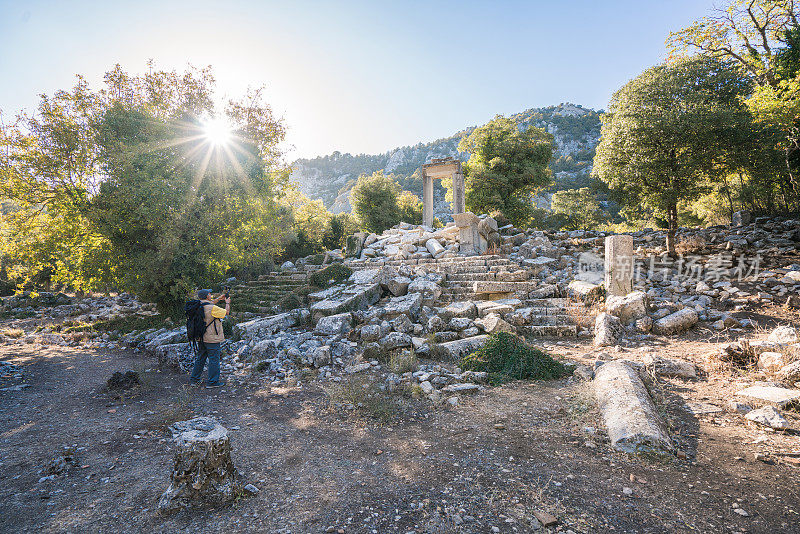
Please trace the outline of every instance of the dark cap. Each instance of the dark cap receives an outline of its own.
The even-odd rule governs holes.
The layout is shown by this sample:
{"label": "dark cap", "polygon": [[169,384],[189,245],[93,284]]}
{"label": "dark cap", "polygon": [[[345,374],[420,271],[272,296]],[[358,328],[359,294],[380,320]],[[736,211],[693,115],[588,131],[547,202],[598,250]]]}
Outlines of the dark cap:
{"label": "dark cap", "polygon": [[207,298],[211,293],[212,291],[209,289],[201,289],[197,291],[197,294],[198,298],[202,300]]}

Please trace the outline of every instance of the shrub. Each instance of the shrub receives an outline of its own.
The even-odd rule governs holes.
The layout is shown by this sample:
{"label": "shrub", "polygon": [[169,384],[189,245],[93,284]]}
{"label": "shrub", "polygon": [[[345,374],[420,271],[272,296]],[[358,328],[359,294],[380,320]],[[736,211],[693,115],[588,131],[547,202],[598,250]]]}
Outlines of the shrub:
{"label": "shrub", "polygon": [[390,370],[394,373],[400,375],[406,372],[412,372],[416,369],[418,362],[416,355],[413,350],[407,350],[405,351],[393,353],[390,358],[389,365]]}
{"label": "shrub", "polygon": [[323,254],[315,254],[306,258],[306,263],[309,265],[322,265],[325,259],[325,255]]}
{"label": "shrub", "polygon": [[348,267],[340,263],[333,263],[327,267],[318,271],[311,275],[310,279],[310,283],[315,286],[324,288],[328,286],[330,280],[333,280],[335,284],[346,280],[352,274],[352,270]]}
{"label": "shrub", "polygon": [[284,311],[288,311],[296,309],[304,305],[304,300],[296,293],[292,292],[281,297],[276,303],[277,307]]}
{"label": "shrub", "polygon": [[376,343],[374,344],[369,344],[364,348],[363,355],[364,360],[368,361],[375,360],[379,361],[381,363],[388,363],[391,359],[391,352]]}
{"label": "shrub", "polygon": [[512,334],[504,332],[491,334],[484,346],[460,360],[459,365],[463,370],[482,371],[487,372],[490,384],[496,385],[513,380],[527,379],[532,380],[545,380],[559,378],[570,373],[567,367],[555,360],[543,351],[531,347],[523,340]]}

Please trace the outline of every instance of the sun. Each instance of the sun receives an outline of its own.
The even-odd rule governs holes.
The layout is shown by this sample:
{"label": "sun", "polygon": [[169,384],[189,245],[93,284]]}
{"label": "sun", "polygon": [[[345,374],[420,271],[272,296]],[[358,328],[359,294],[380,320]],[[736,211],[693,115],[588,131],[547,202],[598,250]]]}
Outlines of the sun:
{"label": "sun", "polygon": [[231,127],[227,122],[219,118],[211,118],[203,124],[203,129],[204,135],[208,142],[215,146],[220,146],[225,145],[230,141],[231,133]]}

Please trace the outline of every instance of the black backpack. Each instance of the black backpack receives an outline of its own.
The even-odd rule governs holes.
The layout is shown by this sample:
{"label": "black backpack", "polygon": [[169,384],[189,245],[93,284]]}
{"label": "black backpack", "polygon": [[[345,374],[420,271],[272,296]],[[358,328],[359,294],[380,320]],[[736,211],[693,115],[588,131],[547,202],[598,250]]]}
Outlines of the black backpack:
{"label": "black backpack", "polygon": [[191,348],[196,351],[198,347],[198,343],[202,343],[202,338],[208,326],[205,322],[204,306],[208,305],[208,303],[204,303],[199,300],[191,300],[185,303],[185,313],[187,320],[186,326],[187,332],[187,336]]}

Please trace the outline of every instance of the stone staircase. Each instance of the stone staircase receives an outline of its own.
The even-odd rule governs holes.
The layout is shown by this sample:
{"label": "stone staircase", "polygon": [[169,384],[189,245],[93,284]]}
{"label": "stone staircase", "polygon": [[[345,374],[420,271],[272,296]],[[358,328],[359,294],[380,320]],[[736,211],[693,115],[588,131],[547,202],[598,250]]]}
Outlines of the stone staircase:
{"label": "stone staircase", "polygon": [[555,286],[545,286],[517,263],[502,255],[483,255],[485,256],[454,257],[438,259],[431,258],[354,261],[348,265],[355,270],[405,266],[415,269],[424,269],[430,272],[438,272],[446,275],[441,295],[436,304],[442,306],[459,301],[479,301],[509,299],[518,299],[513,305],[517,308],[531,308],[531,315],[524,326],[519,327],[520,332],[530,336],[547,337],[577,336],[579,329],[574,319],[587,316],[585,307],[567,299],[552,296],[557,292]]}
{"label": "stone staircase", "polygon": [[273,308],[280,299],[299,289],[306,287],[309,283],[309,276],[325,266],[307,265],[304,269],[293,272],[273,272],[260,276],[256,279],[236,285],[231,288],[232,305],[235,311],[257,314],[269,314],[274,312]]}

